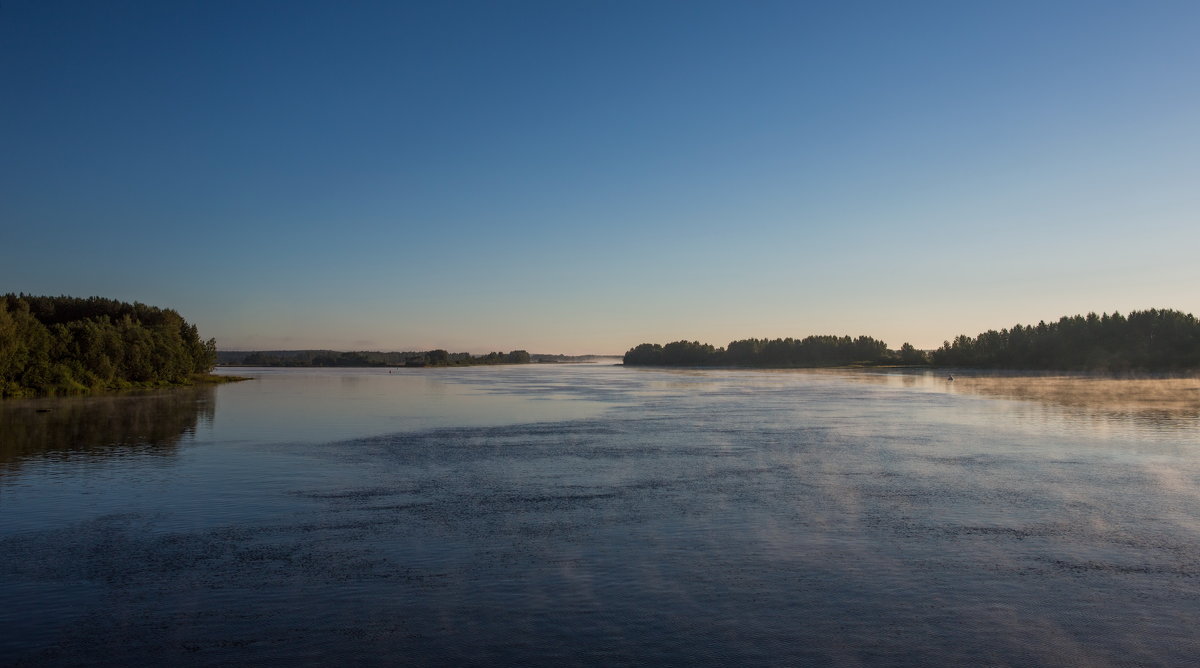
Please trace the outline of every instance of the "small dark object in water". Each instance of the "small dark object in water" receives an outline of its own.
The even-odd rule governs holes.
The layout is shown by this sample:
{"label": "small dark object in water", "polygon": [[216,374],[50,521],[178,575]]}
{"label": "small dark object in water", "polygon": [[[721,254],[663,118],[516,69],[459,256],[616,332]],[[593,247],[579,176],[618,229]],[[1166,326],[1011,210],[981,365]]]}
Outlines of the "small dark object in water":
{"label": "small dark object in water", "polygon": [[52,409],[48,408],[39,408],[34,410],[39,413],[46,413],[51,412]]}

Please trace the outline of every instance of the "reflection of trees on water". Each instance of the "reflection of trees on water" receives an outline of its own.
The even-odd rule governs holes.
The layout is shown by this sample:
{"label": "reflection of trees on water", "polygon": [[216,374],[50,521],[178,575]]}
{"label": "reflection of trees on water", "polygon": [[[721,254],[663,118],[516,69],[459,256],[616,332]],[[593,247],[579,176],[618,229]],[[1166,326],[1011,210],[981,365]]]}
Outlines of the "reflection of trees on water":
{"label": "reflection of trees on water", "polygon": [[1179,377],[1120,377],[1086,374],[1063,375],[1032,372],[963,371],[955,373],[955,380],[949,383],[943,375],[926,372],[911,374],[881,374],[869,373],[857,375],[859,379],[906,387],[918,387],[964,395],[970,394],[1034,402],[1044,406],[1067,410],[1073,415],[1105,420],[1131,420],[1138,423],[1163,428],[1194,426],[1200,419],[1200,377],[1193,376]]}
{"label": "reflection of trees on water", "polygon": [[215,387],[202,386],[94,397],[6,401],[0,404],[0,472],[17,468],[23,460],[34,458],[68,459],[74,457],[160,454],[171,455],[182,436],[193,432],[198,424],[211,421],[213,416]]}
{"label": "reflection of trees on water", "polygon": [[1081,376],[1075,377],[1035,377],[991,377],[956,379],[954,390],[959,391],[1050,404],[1093,417],[1126,420],[1157,427],[1187,426],[1200,420],[1200,378],[1112,378]]}

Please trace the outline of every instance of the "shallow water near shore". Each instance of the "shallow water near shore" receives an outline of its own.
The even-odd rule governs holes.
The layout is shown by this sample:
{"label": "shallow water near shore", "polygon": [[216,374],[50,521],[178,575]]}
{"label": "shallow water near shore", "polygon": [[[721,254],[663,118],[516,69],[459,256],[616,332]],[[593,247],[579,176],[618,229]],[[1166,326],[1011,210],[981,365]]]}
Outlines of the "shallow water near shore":
{"label": "shallow water near shore", "polygon": [[1187,664],[1200,651],[1200,381],[1194,378],[1117,380],[1087,377],[959,374],[954,381],[926,372],[671,370],[561,364],[451,369],[238,369],[256,380],[220,386],[118,396],[0,402],[0,664],[59,665],[176,664],[605,664],[1064,665]]}

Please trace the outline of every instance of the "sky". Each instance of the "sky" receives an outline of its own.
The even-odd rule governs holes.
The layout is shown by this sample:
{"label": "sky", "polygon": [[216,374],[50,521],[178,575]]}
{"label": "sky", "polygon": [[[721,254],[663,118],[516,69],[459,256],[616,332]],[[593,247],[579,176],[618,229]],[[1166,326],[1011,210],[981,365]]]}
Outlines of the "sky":
{"label": "sky", "polygon": [[1200,2],[674,2],[605,0],[396,2],[73,2],[6,0],[0,4],[0,292],[107,297],[176,309],[223,349],[453,350],[620,354],[638,343],[845,334],[932,348],[956,336],[1081,313],[1163,308],[1200,312]]}

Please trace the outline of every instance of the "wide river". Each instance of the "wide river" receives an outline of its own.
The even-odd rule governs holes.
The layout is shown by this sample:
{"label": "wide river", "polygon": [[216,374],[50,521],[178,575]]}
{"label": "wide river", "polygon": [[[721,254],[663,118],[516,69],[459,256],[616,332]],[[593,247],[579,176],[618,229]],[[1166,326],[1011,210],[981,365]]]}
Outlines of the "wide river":
{"label": "wide river", "polygon": [[0,402],[0,665],[483,665],[1113,665],[1193,665],[1200,655],[1200,379],[1112,379],[917,373],[638,369],[607,365],[546,364],[452,369],[237,370],[255,380],[215,387],[102,397]]}

